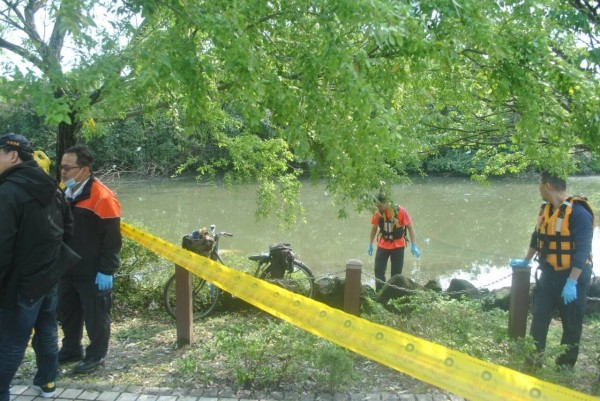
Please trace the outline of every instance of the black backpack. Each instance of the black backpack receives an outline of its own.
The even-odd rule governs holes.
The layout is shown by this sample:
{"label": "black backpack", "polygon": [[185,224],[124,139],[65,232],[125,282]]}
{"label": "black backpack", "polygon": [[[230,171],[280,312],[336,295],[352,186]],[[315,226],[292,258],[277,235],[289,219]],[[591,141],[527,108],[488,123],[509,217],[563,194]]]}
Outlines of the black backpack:
{"label": "black backpack", "polygon": [[278,243],[280,244],[273,245],[269,247],[269,252],[271,264],[271,274],[272,278],[283,278],[285,271],[293,272],[293,266],[294,256],[292,251],[291,244],[287,243]]}

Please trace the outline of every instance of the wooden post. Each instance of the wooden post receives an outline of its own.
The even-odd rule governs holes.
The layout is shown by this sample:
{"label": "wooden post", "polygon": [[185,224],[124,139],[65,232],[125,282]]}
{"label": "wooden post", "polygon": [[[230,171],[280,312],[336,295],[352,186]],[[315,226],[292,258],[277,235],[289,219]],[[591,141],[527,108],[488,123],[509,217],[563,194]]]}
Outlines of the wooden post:
{"label": "wooden post", "polygon": [[531,269],[529,266],[522,268],[513,268],[511,291],[509,313],[509,336],[512,338],[523,338],[526,334],[527,320],[529,305],[530,277]]}
{"label": "wooden post", "polygon": [[193,340],[193,320],[192,297],[192,274],[187,270],[180,266],[176,265],[176,316],[177,338],[177,343],[179,347],[191,344]]}
{"label": "wooden post", "polygon": [[351,259],[346,262],[346,271],[344,295],[344,311],[358,316],[360,311],[361,281],[362,268],[363,264],[361,260]]}

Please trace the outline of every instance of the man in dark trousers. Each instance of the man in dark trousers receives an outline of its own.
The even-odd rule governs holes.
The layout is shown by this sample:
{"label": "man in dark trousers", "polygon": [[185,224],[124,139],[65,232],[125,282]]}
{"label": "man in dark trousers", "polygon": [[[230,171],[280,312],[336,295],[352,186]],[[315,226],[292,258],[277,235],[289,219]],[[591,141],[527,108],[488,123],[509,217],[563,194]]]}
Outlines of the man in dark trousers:
{"label": "man in dark trousers", "polygon": [[[68,243],[83,259],[64,275],[60,282],[58,312],[64,336],[59,354],[59,362],[80,361],[73,368],[73,373],[90,373],[103,364],[108,350],[111,323],[110,314],[112,300],[113,276],[120,264],[119,256],[122,242],[120,227],[121,208],[117,199],[111,190],[94,177],[92,169],[93,158],[90,149],[84,145],[76,145],[66,150],[61,161],[61,175],[65,190],[65,194],[73,212],[75,236]],[[90,341],[84,353],[82,345],[83,330],[84,324]]]}
{"label": "man in dark trousers", "polygon": [[390,277],[401,274],[403,269],[405,248],[407,244],[406,237],[406,233],[410,237],[411,245],[411,252],[416,258],[420,258],[421,253],[416,244],[416,236],[411,217],[403,207],[393,204],[389,198],[383,193],[379,193],[376,199],[377,209],[372,216],[371,221],[370,242],[368,248],[368,253],[370,257],[373,253],[373,243],[377,238],[377,248],[375,258],[375,264],[374,268],[376,281],[376,291],[380,291],[386,282],[385,273],[388,259],[391,259],[391,273]]}
{"label": "man in dark trousers", "polygon": [[558,366],[573,367],[577,361],[588,292],[592,271],[592,241],[595,216],[593,209],[585,198],[568,195],[565,180],[543,171],[540,180],[540,195],[545,202],[540,209],[536,228],[532,234],[528,251],[524,259],[511,259],[511,267],[526,267],[536,254],[538,258],[541,275],[537,282],[534,299],[533,314],[530,332],[534,340],[538,354],[529,361],[532,368],[541,367],[550,323],[556,309],[558,309],[563,329],[561,344],[566,346],[566,351],[555,360]]}
{"label": "man in dark trousers", "polygon": [[32,383],[41,389],[43,397],[51,397],[55,394],[58,363],[58,340],[56,316],[57,288],[60,276],[72,260],[77,258],[63,242],[71,236],[72,226],[70,212],[61,192],[51,178],[34,161],[31,146],[24,136],[10,133],[0,136],[0,375],[0,401],[8,401],[10,384],[23,359],[31,334],[35,328],[32,344],[36,355],[37,372]]}

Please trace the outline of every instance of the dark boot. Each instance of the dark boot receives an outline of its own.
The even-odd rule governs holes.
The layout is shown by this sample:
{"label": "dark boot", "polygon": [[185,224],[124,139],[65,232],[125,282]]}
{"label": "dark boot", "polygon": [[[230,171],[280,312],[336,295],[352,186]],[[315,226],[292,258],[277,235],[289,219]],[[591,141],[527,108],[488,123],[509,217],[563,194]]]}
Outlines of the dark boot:
{"label": "dark boot", "polygon": [[99,367],[104,365],[104,358],[95,358],[89,357],[91,358],[86,358],[82,361],[76,364],[73,369],[73,373],[78,374],[85,374],[90,373],[98,369]]}

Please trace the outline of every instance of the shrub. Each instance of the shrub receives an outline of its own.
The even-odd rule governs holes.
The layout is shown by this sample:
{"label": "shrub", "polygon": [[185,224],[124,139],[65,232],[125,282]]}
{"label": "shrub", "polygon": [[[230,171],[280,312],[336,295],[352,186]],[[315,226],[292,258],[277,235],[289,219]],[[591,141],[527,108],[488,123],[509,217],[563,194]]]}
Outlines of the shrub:
{"label": "shrub", "polygon": [[327,341],[321,341],[315,351],[315,366],[317,369],[315,377],[317,387],[326,391],[334,392],[343,386],[343,384],[355,379],[356,375],[354,368],[354,360],[351,352],[332,343]]}
{"label": "shrub", "polygon": [[[292,383],[296,387],[309,389],[315,386],[323,390],[332,391],[347,384],[353,378],[354,358],[352,353],[336,345],[288,324],[261,313],[254,316],[244,316],[240,319],[233,318],[236,314],[228,314],[226,318],[227,324],[222,324],[214,330],[214,337],[205,338],[199,349],[188,355],[178,365],[182,376],[197,368],[190,359],[219,361],[222,370],[217,373],[213,371],[199,371],[197,377],[207,382],[219,380],[215,375],[226,378],[231,381],[231,385],[245,389],[262,390],[274,390],[281,389],[287,384]],[[220,319],[213,317],[212,322]]]}
{"label": "shrub", "polygon": [[124,236],[120,255],[121,265],[115,276],[114,296],[115,300],[114,310],[115,314],[137,314],[143,311],[162,308],[162,293],[164,284],[174,272],[173,264]]}
{"label": "shrub", "polygon": [[498,309],[489,309],[484,300],[456,300],[435,292],[426,291],[403,299],[389,301],[399,313],[395,318],[390,320],[387,324],[400,330],[484,360],[508,366],[518,367],[522,365],[528,352],[533,349],[531,339],[520,339],[516,340],[509,337],[507,328],[508,312]]}

